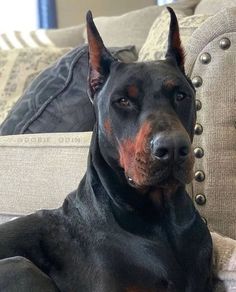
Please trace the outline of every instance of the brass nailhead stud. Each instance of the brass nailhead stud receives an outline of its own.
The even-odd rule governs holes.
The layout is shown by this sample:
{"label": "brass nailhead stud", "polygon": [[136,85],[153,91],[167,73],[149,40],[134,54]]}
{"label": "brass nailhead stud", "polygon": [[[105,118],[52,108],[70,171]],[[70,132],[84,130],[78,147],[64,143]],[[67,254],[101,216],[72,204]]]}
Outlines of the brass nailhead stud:
{"label": "brass nailhead stud", "polygon": [[194,177],[197,182],[203,182],[205,179],[205,175],[203,171],[199,170],[197,172],[196,170]]}
{"label": "brass nailhead stud", "polygon": [[197,88],[201,86],[203,82],[201,77],[199,76],[195,76],[194,78],[193,76],[192,82],[195,88]]}
{"label": "brass nailhead stud", "polygon": [[203,128],[201,124],[197,123],[196,124],[194,130],[196,135],[201,135],[203,131]]}
{"label": "brass nailhead stud", "polygon": [[202,105],[201,101],[197,99],[196,102],[196,109],[197,111],[201,110],[202,106]]}
{"label": "brass nailhead stud", "polygon": [[227,38],[223,38],[222,40],[221,38],[219,45],[221,49],[226,50],[231,46],[231,41]]}
{"label": "brass nailhead stud", "polygon": [[200,57],[200,62],[203,64],[209,64],[211,61],[211,55],[208,53],[203,53]]}
{"label": "brass nailhead stud", "polygon": [[202,158],[204,155],[204,150],[200,147],[198,147],[194,149],[194,153],[196,158]]}
{"label": "brass nailhead stud", "polygon": [[205,205],[206,201],[206,199],[205,195],[201,194],[197,194],[195,197],[195,201],[197,204],[203,206],[201,205]]}

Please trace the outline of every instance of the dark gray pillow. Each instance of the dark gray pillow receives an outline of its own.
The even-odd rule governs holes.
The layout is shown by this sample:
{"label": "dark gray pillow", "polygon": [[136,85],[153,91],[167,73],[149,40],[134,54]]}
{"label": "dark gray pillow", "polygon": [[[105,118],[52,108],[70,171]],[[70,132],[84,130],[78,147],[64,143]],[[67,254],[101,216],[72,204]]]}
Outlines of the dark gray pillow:
{"label": "dark gray pillow", "polygon": [[[0,135],[26,134],[31,133],[69,132],[89,131],[93,129],[94,121],[95,123],[93,108],[88,97],[87,92],[88,53],[88,47],[84,46],[72,50],[64,56],[56,63],[46,69],[36,77],[25,91],[23,95],[14,106],[5,120],[0,127]],[[133,46],[121,48],[111,48],[110,51],[115,57],[125,62],[131,62],[137,60],[137,53]]]}

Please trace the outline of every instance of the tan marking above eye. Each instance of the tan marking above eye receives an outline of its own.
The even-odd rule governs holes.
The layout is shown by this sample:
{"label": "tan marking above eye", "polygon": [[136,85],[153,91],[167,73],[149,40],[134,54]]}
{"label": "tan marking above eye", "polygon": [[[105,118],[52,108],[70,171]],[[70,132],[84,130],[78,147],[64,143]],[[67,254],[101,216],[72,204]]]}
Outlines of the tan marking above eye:
{"label": "tan marking above eye", "polygon": [[137,97],[138,95],[138,89],[136,85],[132,84],[133,85],[128,86],[128,96],[131,97]]}
{"label": "tan marking above eye", "polygon": [[104,123],[104,128],[107,134],[110,135],[111,135],[112,131],[111,123],[110,123],[109,119],[106,119]]}
{"label": "tan marking above eye", "polygon": [[175,81],[176,80],[171,79],[167,79],[169,80],[165,80],[163,83],[163,87],[167,90],[171,90],[174,89],[177,85]]}

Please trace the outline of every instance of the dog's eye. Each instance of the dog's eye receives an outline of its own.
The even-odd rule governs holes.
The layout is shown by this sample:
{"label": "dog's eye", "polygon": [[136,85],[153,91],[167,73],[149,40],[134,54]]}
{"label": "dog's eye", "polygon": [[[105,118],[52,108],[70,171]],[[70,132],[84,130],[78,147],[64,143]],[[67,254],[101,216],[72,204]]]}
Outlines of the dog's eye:
{"label": "dog's eye", "polygon": [[177,92],[176,95],[176,99],[177,101],[181,101],[185,99],[186,98],[186,94],[182,92]]}
{"label": "dog's eye", "polygon": [[131,106],[130,105],[130,101],[126,98],[121,98],[118,102],[120,106],[125,107]]}

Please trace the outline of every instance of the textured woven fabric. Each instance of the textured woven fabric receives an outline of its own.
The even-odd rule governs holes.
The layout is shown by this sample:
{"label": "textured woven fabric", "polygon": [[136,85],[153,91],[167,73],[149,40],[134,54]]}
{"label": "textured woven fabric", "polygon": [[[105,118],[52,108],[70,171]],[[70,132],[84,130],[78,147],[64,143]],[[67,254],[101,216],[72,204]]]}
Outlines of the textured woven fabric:
{"label": "textured woven fabric", "polygon": [[[87,87],[88,53],[87,46],[82,46],[71,51],[41,73],[37,76],[25,91],[24,93],[11,110],[6,118],[0,127],[0,135],[6,135],[24,133],[61,132],[71,132],[92,130],[94,122],[94,115],[92,106],[87,95]],[[12,67],[9,74],[5,72],[8,68],[8,64],[6,64],[6,70],[2,72],[2,76],[7,79],[9,83],[20,84],[16,95],[14,88],[10,87],[15,99],[12,98],[10,103],[8,99],[0,97],[0,101],[4,110],[7,106],[11,106],[13,101],[17,99],[22,88],[18,78],[18,74],[14,74],[16,69],[14,61],[12,61]],[[123,48],[111,48],[111,51],[114,56],[124,61],[133,61],[138,57],[134,47],[130,46]],[[32,51],[28,50],[30,54],[25,54],[26,63],[21,64],[22,67],[31,65],[30,69],[35,67],[31,62],[36,62],[35,66],[37,69],[37,59],[32,60],[28,59]],[[9,88],[5,86],[7,91]],[[47,50],[44,54],[47,55]],[[23,77],[26,78],[26,73]]]}
{"label": "textured woven fabric", "polygon": [[[193,199],[198,194],[204,194],[206,197],[206,204],[202,206],[196,205],[201,214],[205,217],[211,230],[213,230],[230,237],[236,239],[236,123],[236,68],[236,8],[223,11],[205,21],[203,25],[193,33],[188,45],[187,50],[186,70],[192,78],[199,75],[202,79],[202,85],[197,90],[197,98],[202,102],[202,109],[198,111],[197,118],[197,122],[203,126],[203,133],[200,135],[195,135],[194,144],[203,148],[205,155],[200,159],[196,159],[195,166],[195,171],[202,170],[205,174],[205,180],[202,182],[193,181]],[[231,40],[231,45],[227,50],[223,50],[220,46],[220,41],[225,38]],[[206,64],[201,63],[201,56],[206,53],[210,55],[210,62]]]}
{"label": "textured woven fabric", "polygon": [[87,161],[87,155],[91,137],[91,133],[68,133],[64,134],[43,134],[7,136],[0,137],[0,213],[8,215],[21,215],[31,213],[38,209],[49,208],[49,209],[59,207],[62,203],[67,194],[77,187],[85,172]]}
{"label": "textured woven fabric", "polygon": [[236,0],[201,0],[201,1],[197,6],[195,12],[195,14],[208,14],[213,15],[217,13],[221,10],[226,8],[235,7],[236,7]]}
{"label": "textured woven fabric", "polygon": [[8,113],[14,104],[22,94],[25,89],[31,80],[42,70],[54,62],[60,57],[66,53],[70,49],[46,48],[38,48],[36,49],[24,49],[5,51],[0,51],[0,123],[5,119]]}
{"label": "textured woven fabric", "polygon": [[84,24],[78,26],[61,29],[50,29],[46,30],[44,29],[40,29],[32,31],[13,31],[5,33],[0,33],[0,50],[8,50],[24,48],[28,48],[51,47],[58,47],[62,48],[69,47],[76,47],[84,43],[83,33],[85,28]]}
{"label": "textured woven fabric", "polygon": [[[167,10],[164,10],[160,16],[156,19],[152,26],[150,30],[147,38],[144,44],[139,53],[138,61],[148,61],[155,60],[164,59],[167,48],[167,41],[168,37],[170,16]],[[192,34],[208,17],[207,15],[195,15],[187,17],[183,17],[185,16],[182,12],[176,11],[176,14],[178,18],[182,43],[185,48]]]}

